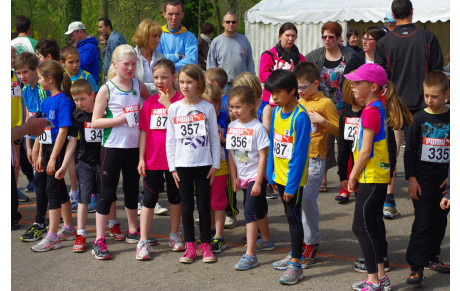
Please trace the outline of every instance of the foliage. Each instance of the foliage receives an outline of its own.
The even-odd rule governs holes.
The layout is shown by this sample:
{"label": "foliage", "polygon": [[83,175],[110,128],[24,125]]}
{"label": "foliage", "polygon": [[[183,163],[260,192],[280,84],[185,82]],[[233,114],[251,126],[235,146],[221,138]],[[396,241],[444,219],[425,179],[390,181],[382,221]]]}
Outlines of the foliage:
{"label": "foliage", "polygon": [[[76,21],[81,21],[81,18],[82,4],[81,0],[64,0],[64,18],[62,23],[63,25],[63,30],[67,32],[68,25],[73,22]],[[65,37],[64,35],[64,41],[67,41],[66,42],[70,39],[70,35],[66,35]]]}
{"label": "foliage", "polygon": [[198,35],[202,25],[206,22],[207,19],[212,17],[213,11],[213,4],[206,0],[184,0],[184,7],[185,15],[182,21],[182,25],[183,25],[190,31],[196,35]]}

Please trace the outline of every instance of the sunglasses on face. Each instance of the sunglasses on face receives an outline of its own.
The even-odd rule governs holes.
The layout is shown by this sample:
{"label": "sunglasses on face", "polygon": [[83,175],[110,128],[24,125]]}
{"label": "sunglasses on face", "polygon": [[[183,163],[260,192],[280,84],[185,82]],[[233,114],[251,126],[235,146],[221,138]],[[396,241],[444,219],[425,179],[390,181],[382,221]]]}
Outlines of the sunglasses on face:
{"label": "sunglasses on face", "polygon": [[236,24],[238,22],[236,21],[223,21],[227,24],[231,24],[230,23],[232,24]]}
{"label": "sunglasses on face", "polygon": [[332,35],[323,35],[322,38],[323,40],[330,39],[335,39],[336,37]]}

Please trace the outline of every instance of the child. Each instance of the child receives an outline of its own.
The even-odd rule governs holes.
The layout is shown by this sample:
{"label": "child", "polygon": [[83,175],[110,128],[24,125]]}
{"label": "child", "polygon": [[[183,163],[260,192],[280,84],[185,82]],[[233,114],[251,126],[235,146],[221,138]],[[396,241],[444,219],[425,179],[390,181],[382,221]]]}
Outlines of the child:
{"label": "child", "polygon": [[56,40],[49,38],[42,38],[37,41],[36,47],[36,51],[39,62],[42,63],[48,60],[51,60],[60,61],[60,51],[59,46],[56,41]]}
{"label": "child", "polygon": [[406,141],[406,146],[404,155],[405,175],[409,182],[409,194],[412,199],[415,216],[409,243],[406,253],[406,258],[411,267],[411,273],[406,282],[410,284],[421,285],[423,277],[423,268],[431,269],[440,273],[450,273],[450,267],[439,261],[440,246],[445,234],[445,230],[447,223],[448,210],[442,210],[439,205],[443,197],[444,187],[447,181],[450,158],[450,111],[445,105],[449,95],[448,80],[442,71],[431,71],[427,76],[423,84],[425,102],[428,107],[414,114],[414,123],[409,128]]}
{"label": "child", "polygon": [[338,113],[332,101],[323,94],[323,92],[318,90],[320,82],[320,73],[315,64],[308,62],[302,62],[295,66],[293,72],[297,79],[300,97],[299,102],[308,112],[312,128],[311,140],[308,155],[309,159],[308,164],[308,178],[307,183],[303,190],[302,203],[302,219],[304,234],[304,240],[305,246],[303,266],[305,268],[310,264],[315,262],[318,246],[321,240],[321,235],[319,232],[319,210],[317,201],[325,168],[326,162],[327,138],[328,134],[338,136]]}
{"label": "child", "polygon": [[[348,186],[348,192],[357,192],[353,224],[352,229],[358,239],[364,257],[368,275],[367,279],[352,285],[353,290],[391,290],[391,283],[384,270],[383,251],[383,240],[379,230],[379,217],[382,213],[383,205],[385,199],[387,186],[390,181],[390,157],[388,147],[388,137],[387,120],[383,104],[379,99],[379,94],[388,82],[388,78],[384,69],[378,65],[372,63],[368,63],[363,65],[353,73],[344,75],[347,79],[353,81],[351,86],[357,103],[365,106],[363,110],[356,129],[357,134],[352,149],[355,163],[349,177]],[[356,188],[359,181],[359,190]],[[389,112],[390,117],[393,112]]]}
{"label": "child", "polygon": [[[294,284],[305,277],[300,262],[302,254],[302,246],[304,234],[301,217],[303,186],[307,183],[308,163],[307,159],[310,140],[310,121],[306,109],[297,102],[298,88],[296,77],[292,72],[285,70],[275,70],[266,80],[265,87],[272,95],[276,106],[273,111],[270,130],[270,144],[267,168],[267,174],[269,182],[279,193],[282,200],[290,231],[291,247],[291,258],[287,265],[285,273],[281,276],[279,282],[283,284]],[[284,260],[273,263],[274,267],[284,264]]]}
{"label": "child", "polygon": [[211,245],[210,190],[216,172],[220,165],[220,146],[216,115],[214,107],[206,101],[200,99],[200,95],[205,91],[205,81],[203,72],[198,65],[189,64],[183,67],[178,75],[180,92],[185,96],[182,100],[171,105],[168,110],[166,149],[168,164],[180,193],[182,204],[182,220],[186,245],[186,252],[179,260],[183,263],[192,263],[196,256],[193,214],[194,208],[194,193],[196,194],[199,219],[201,245],[199,246],[205,263],[216,261]]}
{"label": "child", "polygon": [[[47,61],[38,66],[38,81],[44,90],[49,91],[51,96],[46,98],[42,103],[40,109],[42,116],[49,119],[53,126],[47,127],[42,135],[36,139],[34,147],[40,148],[38,156],[34,158],[36,171],[43,172],[46,170],[47,175],[40,178],[46,180],[46,192],[48,197],[49,219],[49,227],[48,234],[37,244],[31,247],[33,251],[40,252],[56,249],[61,247],[61,240],[73,240],[75,237],[75,230],[72,224],[71,207],[66,187],[65,180],[58,180],[54,177],[56,170],[60,168],[64,154],[66,149],[68,129],[72,124],[71,113],[75,107],[73,101],[69,98],[71,82],[63,67],[56,61]],[[59,221],[62,213],[64,224],[58,233]],[[61,91],[61,84],[64,91]]]}
{"label": "child", "polygon": [[[132,46],[125,44],[117,47],[113,52],[111,70],[115,74],[114,78],[109,80],[105,85],[101,87],[97,95],[93,113],[92,122],[93,128],[104,128],[101,152],[101,181],[96,214],[96,239],[93,245],[92,253],[96,259],[104,260],[112,258],[106,246],[105,231],[111,208],[115,206],[116,191],[121,170],[123,175],[123,188],[125,196],[124,202],[129,226],[125,240],[129,243],[137,243],[140,237],[137,220],[137,202],[139,186],[139,175],[137,171],[139,156],[139,117],[140,97],[146,98],[150,95],[144,84],[132,78],[136,67],[137,56]],[[118,224],[113,221],[109,221],[110,229]],[[103,112],[107,112],[105,118]]]}
{"label": "child", "polygon": [[227,148],[229,152],[229,167],[234,183],[232,186],[235,192],[241,187],[245,196],[244,201],[244,209],[246,224],[247,247],[246,252],[234,267],[237,270],[247,270],[256,266],[258,262],[255,252],[258,228],[262,231],[262,239],[266,241],[273,241],[270,235],[267,218],[268,205],[265,197],[267,182],[265,175],[267,160],[267,152],[270,142],[266,131],[261,122],[257,120],[255,107],[257,102],[253,90],[247,86],[238,86],[231,90],[229,98],[230,105],[238,119],[233,121],[228,128]]}
{"label": "child", "polygon": [[93,89],[93,92],[97,93],[98,87],[95,80],[92,75],[88,72],[80,68],[80,55],[77,48],[73,46],[66,46],[61,50],[60,55],[61,59],[61,63],[66,70],[70,77],[72,81],[72,83],[79,79],[84,79],[89,81]]}
{"label": "child", "polygon": [[219,253],[226,248],[223,232],[225,219],[225,210],[228,204],[227,199],[227,188],[231,185],[227,185],[229,171],[225,151],[227,128],[229,118],[226,112],[221,109],[221,91],[217,86],[211,83],[212,84],[206,84],[206,88],[201,98],[214,106],[217,118],[221,148],[220,149],[220,169],[216,172],[214,181],[211,187],[210,197],[211,221],[211,226],[215,228],[215,234],[212,240],[212,248],[214,253]]}
{"label": "child", "polygon": [[165,145],[166,145],[166,133],[167,109],[170,104],[178,101],[183,98],[179,91],[174,90],[175,74],[175,67],[173,62],[167,59],[161,59],[153,66],[153,74],[154,84],[159,93],[150,97],[144,102],[141,113],[139,126],[140,130],[139,159],[138,172],[144,179],[144,200],[140,217],[140,228],[141,236],[137,246],[136,259],[141,260],[149,260],[151,249],[147,242],[149,230],[152,222],[155,206],[157,202],[163,181],[163,174],[166,176],[168,200],[170,204],[170,216],[171,230],[169,238],[169,245],[173,251],[180,251],[184,250],[184,245],[181,238],[181,234],[178,232],[182,206],[180,195],[172,175],[168,170]]}
{"label": "child", "polygon": [[228,114],[229,114],[229,110],[228,95],[224,93],[224,89],[227,84],[228,80],[228,76],[225,71],[221,68],[215,67],[217,68],[211,68],[206,71],[205,72],[205,79],[206,83],[211,83],[215,85],[221,90],[221,94],[222,98],[221,105],[222,109]]}

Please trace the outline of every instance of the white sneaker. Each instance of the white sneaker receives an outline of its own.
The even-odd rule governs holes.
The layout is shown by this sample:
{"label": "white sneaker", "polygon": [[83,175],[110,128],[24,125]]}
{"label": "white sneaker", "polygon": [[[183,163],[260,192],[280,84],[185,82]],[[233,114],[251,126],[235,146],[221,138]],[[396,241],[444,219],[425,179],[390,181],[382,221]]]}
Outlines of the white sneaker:
{"label": "white sneaker", "polygon": [[225,217],[224,228],[233,228],[237,226],[237,220],[236,216],[232,217],[227,216]]}
{"label": "white sneaker", "polygon": [[149,245],[147,240],[143,241],[139,241],[137,244],[136,255],[136,259],[139,260],[150,260],[151,258],[151,257],[150,253],[152,252],[152,248]]}
{"label": "white sneaker", "polygon": [[170,233],[169,240],[169,245],[172,249],[172,251],[181,251],[185,250],[185,247],[180,235],[182,234],[179,232],[176,233]]}
{"label": "white sneaker", "polygon": [[139,217],[141,213],[142,204],[141,206],[141,203],[138,203],[138,207],[137,214]]}
{"label": "white sneaker", "polygon": [[168,209],[167,208],[163,208],[159,203],[156,203],[156,205],[154,209],[154,214],[157,215],[166,215],[168,213]]}

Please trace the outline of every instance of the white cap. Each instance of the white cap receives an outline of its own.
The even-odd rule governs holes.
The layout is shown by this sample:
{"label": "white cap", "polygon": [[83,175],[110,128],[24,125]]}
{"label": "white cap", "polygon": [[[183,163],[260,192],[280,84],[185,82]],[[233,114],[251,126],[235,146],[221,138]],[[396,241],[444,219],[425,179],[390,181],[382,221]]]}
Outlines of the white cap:
{"label": "white cap", "polygon": [[74,22],[70,23],[68,27],[68,31],[64,33],[66,34],[64,35],[70,35],[73,31],[80,30],[84,30],[86,29],[85,25],[81,22],[79,21]]}

